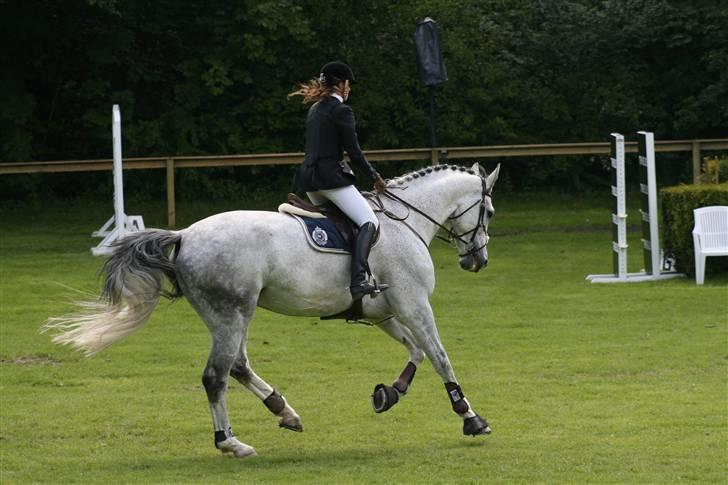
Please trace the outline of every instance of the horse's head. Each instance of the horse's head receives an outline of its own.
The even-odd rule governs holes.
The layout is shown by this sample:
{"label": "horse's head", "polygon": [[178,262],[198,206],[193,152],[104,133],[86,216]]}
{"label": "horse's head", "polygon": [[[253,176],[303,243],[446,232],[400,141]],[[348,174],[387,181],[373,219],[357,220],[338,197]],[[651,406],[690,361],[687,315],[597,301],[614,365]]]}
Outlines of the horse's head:
{"label": "horse's head", "polygon": [[489,176],[477,162],[472,168],[480,178],[480,184],[471,191],[464,191],[456,208],[449,217],[451,236],[455,243],[460,257],[459,263],[462,269],[473,272],[477,272],[488,264],[488,254],[487,250],[488,238],[488,225],[495,212],[491,198],[491,192],[499,174],[500,164]]}

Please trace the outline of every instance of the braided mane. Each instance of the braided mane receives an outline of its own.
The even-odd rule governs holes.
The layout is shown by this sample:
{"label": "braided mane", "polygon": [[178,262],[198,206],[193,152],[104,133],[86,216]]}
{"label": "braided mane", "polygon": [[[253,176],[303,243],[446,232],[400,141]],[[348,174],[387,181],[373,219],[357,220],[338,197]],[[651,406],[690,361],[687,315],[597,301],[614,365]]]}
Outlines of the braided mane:
{"label": "braided mane", "polygon": [[387,181],[387,186],[400,185],[413,180],[430,174],[434,172],[443,172],[448,170],[467,173],[473,175],[481,176],[470,168],[454,165],[437,165],[431,166],[419,170],[413,171],[395,178]]}

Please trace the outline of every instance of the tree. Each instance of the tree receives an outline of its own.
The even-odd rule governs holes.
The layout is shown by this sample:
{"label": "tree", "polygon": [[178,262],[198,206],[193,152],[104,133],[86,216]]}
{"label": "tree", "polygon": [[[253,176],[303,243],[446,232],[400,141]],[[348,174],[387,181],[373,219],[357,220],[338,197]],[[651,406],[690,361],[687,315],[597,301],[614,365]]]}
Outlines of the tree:
{"label": "tree", "polygon": [[[677,3],[666,0],[565,0],[560,2],[483,0],[324,1],[318,0],[160,1],[72,0],[65,2],[0,0],[0,33],[6,69],[0,74],[0,160],[60,159],[109,157],[109,110],[115,102],[122,106],[126,156],[302,151],[305,107],[286,96],[298,83],[316,75],[322,64],[335,58],[351,64],[358,79],[350,100],[356,111],[360,137],[365,149],[426,146],[428,129],[425,89],[419,84],[412,35],[417,22],[429,15],[438,22],[450,80],[437,88],[438,139],[443,146],[599,140],[612,131],[654,130],[658,139],[725,136],[728,123],[728,9],[714,2]],[[574,186],[603,170],[600,160],[551,159],[548,163],[528,161],[513,165],[510,175],[519,188],[548,183],[556,175]]]}

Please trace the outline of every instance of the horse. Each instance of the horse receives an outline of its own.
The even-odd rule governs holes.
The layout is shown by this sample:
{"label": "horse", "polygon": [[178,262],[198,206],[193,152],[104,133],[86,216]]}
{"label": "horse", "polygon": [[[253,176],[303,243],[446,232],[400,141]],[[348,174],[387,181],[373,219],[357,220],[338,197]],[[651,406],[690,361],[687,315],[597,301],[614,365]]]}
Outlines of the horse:
{"label": "horse", "polygon": [[[54,343],[69,345],[90,357],[142,327],[163,295],[171,299],[185,297],[207,326],[212,338],[212,346],[202,378],[212,417],[216,449],[240,458],[256,455],[256,450],[234,436],[225,405],[228,375],[234,378],[261,400],[271,413],[279,417],[279,427],[294,431],[303,431],[301,418],[283,395],[254,372],[246,352],[248,328],[257,306],[288,316],[322,317],[340,314],[353,306],[349,288],[349,255],[321,253],[310,247],[297,219],[286,213],[263,211],[232,211],[211,216],[179,231],[151,229],[134,232],[120,240],[102,268],[103,286],[99,300],[84,303],[80,310],[62,317],[48,319],[41,331],[52,330]],[[487,266],[488,225],[494,213],[491,192],[498,176],[500,165],[489,175],[476,163],[471,168],[449,165],[434,165],[387,181],[384,192],[369,198],[380,221],[380,237],[369,255],[370,276],[391,286],[380,295],[361,299],[361,318],[371,322],[404,346],[410,355],[406,366],[392,386],[377,384],[371,399],[375,412],[387,411],[405,395],[426,355],[444,383],[453,411],[463,419],[463,435],[483,435],[492,432],[487,420],[476,413],[461,389],[440,338],[429,299],[435,287],[434,267],[428,248],[434,237],[443,229],[458,249],[460,268],[474,273]]]}

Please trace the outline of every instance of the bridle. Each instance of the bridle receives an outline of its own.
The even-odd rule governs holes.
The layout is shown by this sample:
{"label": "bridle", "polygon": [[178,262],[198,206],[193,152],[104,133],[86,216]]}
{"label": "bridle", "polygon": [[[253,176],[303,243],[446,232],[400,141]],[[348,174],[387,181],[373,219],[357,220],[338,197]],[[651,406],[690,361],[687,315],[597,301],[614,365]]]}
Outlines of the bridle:
{"label": "bridle", "polygon": [[[481,198],[473,203],[459,214],[449,217],[448,220],[456,220],[478,205],[479,209],[479,213],[476,225],[470,230],[458,235],[454,233],[452,228],[448,230],[448,234],[450,241],[454,238],[465,244],[473,247],[467,252],[463,254],[459,254],[460,257],[471,256],[475,254],[487,246],[489,240],[489,236],[485,227],[484,220],[486,213],[486,197],[490,196],[490,192],[487,188],[485,178],[481,177],[481,181],[482,189]],[[484,234],[484,244],[477,248],[474,247],[475,239],[479,228],[482,227]],[[462,237],[466,235],[471,234],[470,240],[466,242]]]}
{"label": "bridle", "polygon": [[[457,235],[452,226],[449,228],[440,223],[424,212],[398,196],[388,189],[385,189],[381,195],[402,204],[408,209],[408,213],[403,217],[399,217],[385,208],[383,204],[379,198],[379,194],[375,194],[373,199],[376,207],[375,212],[382,212],[391,219],[401,222],[415,234],[426,247],[428,244],[424,239],[411,225],[406,222],[410,214],[409,210],[419,214],[439,228],[445,231],[447,236],[435,235],[440,239],[450,243],[456,240],[467,246],[472,246],[471,249],[464,253],[458,256],[463,257],[472,256],[487,246],[489,238],[487,232],[484,222],[486,211],[486,197],[490,196],[491,192],[487,189],[486,180],[481,176],[481,180],[482,190],[480,199],[476,201],[458,214],[448,217],[449,222],[455,220],[463,216],[478,205],[479,211],[477,223],[472,229]],[[485,234],[485,243],[479,247],[475,248],[474,244],[479,228],[482,228]],[[471,235],[469,239],[465,239],[467,235]]]}

